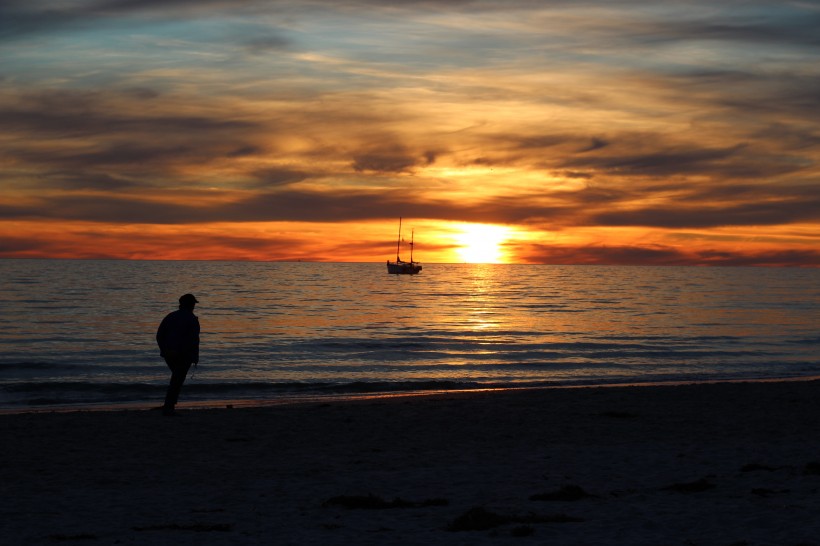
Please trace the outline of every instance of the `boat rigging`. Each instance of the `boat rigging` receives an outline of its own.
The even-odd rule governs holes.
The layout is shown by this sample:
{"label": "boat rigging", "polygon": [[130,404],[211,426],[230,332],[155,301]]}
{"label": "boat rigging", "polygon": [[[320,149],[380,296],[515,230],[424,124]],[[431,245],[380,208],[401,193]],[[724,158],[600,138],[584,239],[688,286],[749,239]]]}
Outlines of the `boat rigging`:
{"label": "boat rigging", "polygon": [[420,263],[413,260],[414,230],[411,230],[410,253],[410,260],[409,262],[401,260],[400,256],[401,238],[401,228],[402,220],[400,217],[397,245],[396,261],[394,262],[387,260],[387,272],[390,274],[417,274],[422,270],[422,266]]}

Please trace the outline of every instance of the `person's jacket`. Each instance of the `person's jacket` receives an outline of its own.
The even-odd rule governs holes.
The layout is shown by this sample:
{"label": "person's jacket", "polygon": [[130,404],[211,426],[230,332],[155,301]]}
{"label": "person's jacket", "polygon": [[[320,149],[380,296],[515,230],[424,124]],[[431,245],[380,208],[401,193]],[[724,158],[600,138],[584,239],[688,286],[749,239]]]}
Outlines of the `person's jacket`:
{"label": "person's jacket", "polygon": [[200,327],[198,319],[191,310],[182,308],[167,315],[162,321],[157,331],[156,338],[162,357],[175,359],[184,357],[187,362],[198,363],[199,357],[199,345]]}

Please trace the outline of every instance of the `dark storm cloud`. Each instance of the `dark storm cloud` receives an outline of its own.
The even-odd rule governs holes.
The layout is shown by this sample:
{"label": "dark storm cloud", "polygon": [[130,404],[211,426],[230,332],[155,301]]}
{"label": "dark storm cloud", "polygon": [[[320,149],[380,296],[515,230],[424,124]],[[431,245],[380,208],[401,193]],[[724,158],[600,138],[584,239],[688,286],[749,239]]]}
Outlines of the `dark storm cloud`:
{"label": "dark storm cloud", "polygon": [[232,6],[239,7],[249,2],[220,0],[95,0],[64,2],[57,0],[53,1],[33,0],[4,0],[0,4],[0,39],[87,28],[100,21],[110,21],[112,17],[139,14],[161,14],[167,17],[189,15],[207,10],[228,9]]}
{"label": "dark storm cloud", "polygon": [[[543,218],[548,218],[558,226],[579,226],[622,227],[635,226],[670,229],[739,226],[771,226],[820,221],[820,196],[814,182],[773,184],[727,183],[708,185],[695,185],[687,183],[655,182],[646,185],[620,186],[599,185],[592,184],[582,190],[549,192],[540,195],[559,205],[552,208],[545,208]],[[647,202],[657,202],[662,199],[661,204],[646,205]],[[530,221],[538,215],[531,211]]]}
{"label": "dark storm cloud", "polygon": [[[253,1],[237,0],[133,0],[123,1],[115,0],[62,2],[58,0],[41,2],[34,0],[3,0],[0,4],[0,44],[30,37],[76,34],[103,29],[143,27],[147,24],[179,21],[186,23],[198,20],[222,20],[243,15],[249,18],[242,26],[246,29],[254,28],[257,24],[254,20],[257,15],[276,13],[284,2],[257,0]],[[226,35],[215,35],[215,39],[236,45],[253,55],[285,49],[291,45],[288,37],[283,33],[267,27],[263,35],[248,38],[247,31]]]}
{"label": "dark storm cloud", "polygon": [[312,174],[304,171],[278,168],[271,168],[269,169],[264,169],[253,172],[252,175],[256,182],[254,186],[260,189],[285,186],[294,184],[310,178]]}
{"label": "dark storm cloud", "polygon": [[164,166],[182,160],[192,161],[198,159],[207,160],[210,156],[207,152],[193,146],[179,146],[159,145],[155,146],[122,144],[109,147],[103,150],[87,153],[77,153],[61,157],[61,163],[79,167],[90,166],[117,166],[121,167],[151,165],[155,167],[162,165]]}
{"label": "dark storm cloud", "polygon": [[[180,145],[159,142],[153,145],[145,144],[114,144],[89,151],[74,151],[69,149],[41,150],[36,149],[10,150],[17,161],[24,161],[28,164],[37,166],[43,174],[39,176],[39,181],[55,183],[65,179],[67,184],[64,189],[69,190],[81,187],[84,179],[94,187],[103,188],[103,184],[93,183],[108,180],[114,182],[119,181],[109,188],[113,190],[127,186],[152,188],[157,180],[167,181],[169,176],[174,177],[169,173],[175,166],[196,165],[203,165],[219,156],[224,147],[218,142],[205,145]],[[175,184],[184,185],[185,181],[176,179]]]}
{"label": "dark storm cloud", "polygon": [[[673,72],[655,75],[647,81],[652,85],[665,87],[669,93],[679,94],[682,102],[712,109],[707,116],[733,116],[744,125],[754,122],[764,124],[771,119],[770,125],[782,124],[784,115],[797,116],[789,121],[798,127],[801,121],[820,120],[820,79],[814,71],[801,69],[785,64],[772,68],[760,68],[748,64],[732,70],[723,70],[699,67],[683,69],[678,68]],[[767,140],[766,135],[757,135]]]}
{"label": "dark storm cloud", "polygon": [[[37,205],[0,206],[0,219],[38,218],[120,223],[171,224],[218,222],[295,221],[318,222],[335,222],[380,219],[394,216],[398,210],[403,216],[502,224],[542,224],[553,230],[573,226],[640,226],[672,229],[735,226],[781,225],[820,220],[820,196],[815,195],[811,185],[781,188],[780,194],[771,188],[747,185],[721,188],[689,189],[672,185],[668,189],[679,194],[674,204],[646,206],[632,204],[640,201],[644,191],[591,186],[579,191],[555,191],[525,196],[493,196],[477,202],[466,204],[428,198],[414,198],[412,193],[399,189],[384,191],[335,191],[331,193],[291,188],[245,196],[238,199],[225,192],[223,202],[214,204],[220,194],[203,192],[188,192],[189,198],[177,203],[111,195],[66,194],[41,200]],[[307,174],[284,170],[260,175],[259,187],[287,187]],[[85,186],[104,188],[107,178],[88,180]]]}
{"label": "dark storm cloud", "polygon": [[395,215],[394,211],[400,211],[402,216],[426,218],[438,218],[459,221],[506,223],[532,214],[546,212],[539,208],[521,207],[521,203],[503,202],[496,198],[477,204],[461,204],[443,200],[415,199],[404,190],[392,190],[388,192],[366,192],[322,194],[300,191],[289,191],[261,196],[233,206],[231,213],[240,216],[251,212],[258,215],[274,214],[292,220],[306,220],[319,222],[390,218]]}
{"label": "dark storm cloud", "polygon": [[355,156],[352,167],[355,171],[359,172],[368,171],[386,173],[399,173],[408,171],[418,163],[419,159],[403,153],[393,153],[389,152],[381,153],[375,153],[363,154]]}
{"label": "dark storm cloud", "polygon": [[690,203],[699,203],[708,204],[716,202],[748,203],[752,202],[767,203],[790,202],[803,202],[814,203],[818,198],[818,193],[816,185],[808,182],[804,183],[792,182],[788,183],[783,182],[776,184],[761,184],[739,183],[705,186],[680,186],[682,199]]}
{"label": "dark storm cloud", "polygon": [[122,104],[116,103],[123,95],[116,92],[101,92],[45,91],[19,97],[0,106],[0,125],[6,131],[15,130],[60,136],[72,136],[119,133],[128,134],[138,133],[191,135],[196,136],[204,133],[234,130],[246,130],[257,126],[253,122],[214,116],[167,114],[159,115],[128,114],[122,110]]}
{"label": "dark storm cloud", "polygon": [[[332,12],[358,12],[371,13],[383,10],[393,13],[402,10],[460,13],[489,13],[495,11],[513,12],[518,10],[535,13],[546,9],[589,6],[616,9],[640,8],[644,4],[633,1],[605,2],[598,0],[577,1],[559,0],[521,0],[500,3],[475,0],[367,0],[286,2],[270,0],[94,0],[68,2],[52,1],[4,0],[0,5],[0,39],[25,35],[83,28],[114,20],[141,18],[158,19],[219,18],[227,15],[292,14],[321,11]],[[723,13],[710,13],[709,20],[697,18],[704,2],[689,2],[692,17],[679,17],[675,20],[640,18],[636,21],[618,21],[617,30],[633,41],[652,43],[671,41],[698,40],[782,44],[808,47],[820,45],[817,29],[820,24],[820,15],[797,4],[785,5],[779,9],[756,15],[743,15],[738,8],[747,7],[747,2],[722,2]],[[655,2],[657,6],[682,5],[682,2]],[[597,26],[591,25],[587,32],[600,31]]]}
{"label": "dark storm cloud", "polygon": [[429,149],[413,150],[400,143],[389,143],[398,140],[393,136],[384,136],[382,144],[375,146],[371,144],[360,144],[360,149],[353,153],[352,167],[356,172],[393,173],[403,173],[412,171],[414,167],[432,165],[442,152]]}
{"label": "dark storm cloud", "polygon": [[726,149],[697,149],[673,151],[659,151],[637,154],[609,155],[605,156],[585,155],[577,156],[567,160],[561,167],[574,169],[586,168],[623,174],[662,176],[685,173],[713,172],[717,164],[737,154],[741,147],[734,147]]}
{"label": "dark storm cloud", "polygon": [[[208,249],[217,249],[223,256],[227,253],[232,260],[239,259],[258,259],[260,255],[276,256],[280,259],[301,259],[300,250],[302,241],[290,238],[261,236],[257,237],[226,235],[203,233],[196,233],[197,247],[201,248],[205,258],[214,258],[206,253]],[[196,255],[196,250],[191,248],[190,242],[185,238],[172,238],[148,234],[143,236],[137,235],[133,236],[132,242],[143,243],[147,248],[159,244],[167,250],[176,250],[191,255]]]}
{"label": "dark storm cloud", "polygon": [[[90,29],[102,25],[112,25],[143,20],[149,21],[188,20],[193,18],[216,19],[241,15],[253,17],[268,14],[295,14],[319,11],[339,11],[372,10],[382,8],[393,11],[397,8],[432,9],[439,11],[451,11],[460,7],[482,3],[471,0],[453,0],[441,1],[407,0],[401,1],[371,0],[339,2],[328,0],[318,1],[288,2],[272,0],[80,0],[71,2],[26,0],[3,0],[0,4],[0,41],[38,34],[46,34]],[[244,40],[245,46],[254,53],[286,47],[289,42],[282,36],[270,34],[266,37]]]}
{"label": "dark storm cloud", "polygon": [[83,20],[83,12],[71,6],[61,6],[57,4],[50,4],[42,7],[29,0],[4,0],[0,5],[0,40],[9,39],[36,33],[49,32],[60,29],[70,28]]}
{"label": "dark storm cloud", "polygon": [[516,199],[494,198],[477,204],[463,205],[446,201],[426,200],[412,200],[406,191],[396,190],[385,192],[342,192],[324,193],[291,189],[253,195],[234,201],[225,193],[225,201],[219,204],[196,205],[198,197],[214,200],[219,194],[188,192],[188,197],[177,203],[111,195],[91,195],[67,194],[43,199],[35,204],[0,207],[0,219],[40,219],[143,224],[173,224],[221,222],[295,221],[333,222],[393,218],[397,210],[403,216],[492,223],[507,223],[548,217],[554,219],[570,213],[563,207],[540,206]]}
{"label": "dark storm cloud", "polygon": [[773,123],[752,136],[761,139],[771,139],[778,142],[787,149],[794,150],[804,150],[816,147],[820,147],[820,127],[795,127],[780,123]]}
{"label": "dark storm cloud", "polygon": [[10,256],[15,257],[25,256],[29,253],[33,254],[59,252],[62,243],[58,241],[53,241],[45,239],[40,239],[23,236],[5,236],[0,239],[0,257]]}
{"label": "dark storm cloud", "polygon": [[261,36],[244,41],[245,48],[251,53],[257,55],[266,53],[271,51],[275,51],[285,49],[289,46],[290,42],[281,36],[273,35]]}
{"label": "dark storm cloud", "polygon": [[708,40],[746,42],[757,44],[763,43],[802,46],[820,46],[820,35],[817,31],[820,26],[820,14],[806,10],[793,9],[793,6],[785,6],[779,13],[770,13],[766,16],[736,15],[719,20],[702,21],[686,20],[664,24],[652,37],[653,40]]}
{"label": "dark storm cloud", "polygon": [[661,246],[648,246],[650,247],[607,245],[574,246],[570,247],[534,244],[525,246],[518,250],[519,256],[524,257],[526,261],[535,263],[568,264],[630,265],[634,264],[651,265],[680,265],[690,263],[691,256],[676,248]]}
{"label": "dark storm cloud", "polygon": [[[746,144],[742,144],[724,148],[691,148],[665,149],[662,143],[655,143],[656,148],[639,153],[627,149],[623,146],[604,155],[586,153],[573,156],[560,164],[561,168],[573,170],[584,169],[620,176],[641,176],[664,177],[679,175],[705,175],[716,178],[766,178],[796,172],[810,165],[807,161],[799,161],[787,155],[768,152]],[[650,147],[652,143],[643,143],[643,147]]]}
{"label": "dark storm cloud", "polygon": [[646,265],[665,266],[688,265],[733,266],[798,266],[814,267],[820,265],[820,251],[812,249],[774,251],[740,252],[705,250],[690,251],[675,247],[656,245],[645,246],[607,245],[557,246],[534,244],[518,249],[519,255],[532,263],[558,264],[615,265]]}
{"label": "dark storm cloud", "polygon": [[637,208],[637,210],[622,210],[598,213],[588,219],[589,225],[608,226],[643,226],[675,229],[686,228],[707,228],[731,226],[770,226],[804,222],[820,222],[820,195],[803,199],[791,199],[752,203],[728,204],[721,206],[711,206],[704,204],[698,206],[676,205]]}
{"label": "dark storm cloud", "polygon": [[610,144],[605,140],[597,137],[593,137],[588,145],[582,148],[577,152],[582,153],[589,152],[601,149],[606,147]]}
{"label": "dark storm cloud", "polygon": [[0,219],[28,219],[73,220],[114,223],[143,223],[174,224],[187,222],[208,221],[209,215],[205,211],[183,204],[162,203],[108,195],[83,195],[69,194],[42,200],[35,204],[0,207]]}
{"label": "dark storm cloud", "polygon": [[[182,164],[199,165],[223,158],[230,160],[262,154],[265,150],[252,143],[261,127],[256,122],[220,117],[226,113],[219,111],[205,115],[174,112],[173,104],[165,104],[153,94],[143,90],[136,94],[132,90],[87,92],[52,91],[35,93],[25,97],[13,96],[0,104],[0,126],[5,134],[16,136],[7,140],[4,152],[18,164],[27,164],[41,171],[40,180],[52,182],[64,179],[66,189],[96,187],[114,189],[132,185],[152,186],[157,179],[167,180],[174,176],[168,167]],[[152,178],[125,178],[137,172],[152,173]],[[152,102],[146,112],[139,107],[145,101]]]}
{"label": "dark storm cloud", "polygon": [[781,266],[785,267],[794,266],[809,266],[813,267],[820,266],[820,251],[809,249],[803,250],[777,250],[749,253],[749,254],[710,250],[702,251],[697,254],[700,262],[706,265],[735,266]]}
{"label": "dark storm cloud", "polygon": [[119,176],[114,176],[102,173],[85,172],[81,173],[71,172],[52,172],[42,175],[38,180],[43,186],[48,187],[60,188],[67,190],[96,190],[113,191],[134,189],[143,185],[141,183]]}

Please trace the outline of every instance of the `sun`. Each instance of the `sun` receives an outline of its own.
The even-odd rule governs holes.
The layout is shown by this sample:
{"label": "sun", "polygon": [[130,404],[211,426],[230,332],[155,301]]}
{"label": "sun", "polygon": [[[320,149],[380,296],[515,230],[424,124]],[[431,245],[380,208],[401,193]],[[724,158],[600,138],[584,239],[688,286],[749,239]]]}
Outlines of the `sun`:
{"label": "sun", "polygon": [[505,263],[505,255],[502,246],[509,236],[509,229],[501,226],[482,224],[466,224],[459,226],[460,232],[455,237],[458,246],[456,250],[461,261],[468,263]]}

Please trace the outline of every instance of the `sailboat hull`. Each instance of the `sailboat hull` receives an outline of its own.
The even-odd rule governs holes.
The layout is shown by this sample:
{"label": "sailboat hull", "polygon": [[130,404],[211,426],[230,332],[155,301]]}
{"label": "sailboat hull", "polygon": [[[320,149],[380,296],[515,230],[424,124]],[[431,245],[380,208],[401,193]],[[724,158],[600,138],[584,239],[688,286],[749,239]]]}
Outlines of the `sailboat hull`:
{"label": "sailboat hull", "polygon": [[422,270],[422,266],[416,262],[395,262],[387,261],[387,272],[390,274],[411,274],[409,275],[418,274]]}

